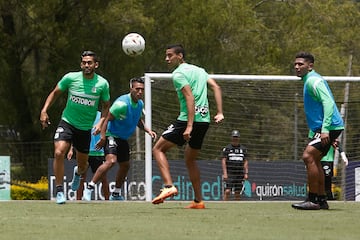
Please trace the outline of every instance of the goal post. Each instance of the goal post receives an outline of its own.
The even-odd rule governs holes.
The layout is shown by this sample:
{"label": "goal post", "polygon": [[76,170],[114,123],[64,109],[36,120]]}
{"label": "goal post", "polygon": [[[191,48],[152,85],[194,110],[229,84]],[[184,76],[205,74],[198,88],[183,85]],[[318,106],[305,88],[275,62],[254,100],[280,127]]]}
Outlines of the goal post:
{"label": "goal post", "polygon": [[[202,146],[207,150],[202,152],[209,152],[209,155],[202,155],[203,159],[218,158],[221,146],[228,143],[229,137],[220,135],[228,133],[233,128],[239,128],[240,132],[245,132],[243,141],[253,145],[249,152],[255,152],[250,161],[262,160],[266,161],[279,160],[299,160],[298,154],[288,154],[304,147],[304,142],[297,143],[297,139],[303,141],[307,132],[303,114],[296,116],[295,112],[302,107],[302,97],[297,97],[298,92],[302,93],[302,83],[298,77],[294,76],[266,75],[239,75],[212,74],[208,76],[219,82],[223,90],[223,95],[224,114],[226,123],[224,128],[219,130],[212,126],[206,135],[215,144]],[[179,106],[173,102],[176,97],[171,78],[171,73],[145,73],[145,124],[151,128],[163,129],[172,122],[166,121],[161,111],[165,112],[172,117],[172,121],[176,119],[175,112],[179,112]],[[152,156],[153,139],[145,133],[145,201],[151,201],[153,197],[153,164],[155,160]],[[342,93],[343,84],[351,82],[360,82],[360,77],[336,76],[323,76],[328,82],[342,83],[336,85],[335,99],[339,104],[345,99],[350,99]],[[214,117],[214,104],[210,100],[213,96],[209,93],[210,110]],[[158,86],[165,87],[157,90],[155,97],[152,85],[161,82]],[[154,116],[154,110],[164,107],[161,105],[167,105],[166,110],[161,110]],[[300,118],[301,126],[295,131],[294,123],[298,125],[296,118]],[[353,155],[360,150],[347,144],[346,147],[352,147]],[[356,99],[349,100],[355,102],[360,101],[360,96],[356,94]],[[154,117],[161,118],[154,127]],[[180,153],[173,153],[176,159],[180,158]],[[166,96],[167,91],[172,93],[171,99]],[[356,84],[356,89],[360,89],[360,84]],[[158,99],[155,107],[153,100]],[[161,133],[160,129],[157,133],[159,138]],[[291,135],[286,138],[279,135]],[[296,139],[289,142],[289,137]],[[342,113],[348,112],[341,108]],[[346,118],[347,121],[356,121]],[[290,122],[293,126],[287,126]],[[279,99],[281,104],[276,103]],[[277,118],[271,119],[272,115]],[[284,116],[280,116],[285,112]],[[250,116],[250,119],[245,119]]]}

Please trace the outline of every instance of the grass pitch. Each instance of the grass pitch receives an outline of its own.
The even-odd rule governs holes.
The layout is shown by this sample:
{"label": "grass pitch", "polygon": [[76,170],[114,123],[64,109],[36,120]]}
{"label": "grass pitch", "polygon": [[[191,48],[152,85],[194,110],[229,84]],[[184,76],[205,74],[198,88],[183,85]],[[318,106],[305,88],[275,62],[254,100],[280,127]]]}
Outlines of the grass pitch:
{"label": "grass pitch", "polygon": [[147,202],[68,202],[64,205],[58,205],[51,201],[5,201],[0,203],[0,239],[23,240],[43,240],[48,239],[73,240],[103,240],[121,239],[172,240],[199,240],[204,239],[208,240],[217,239],[221,240],[236,239],[278,239],[294,240],[301,239],[322,239],[326,240],[337,239],[360,239],[360,228],[358,224],[360,213],[360,203],[350,202],[329,202],[331,210],[305,211],[292,209],[289,202],[206,202],[206,210],[183,209],[189,202],[173,202],[169,201],[159,205],[153,205]]}

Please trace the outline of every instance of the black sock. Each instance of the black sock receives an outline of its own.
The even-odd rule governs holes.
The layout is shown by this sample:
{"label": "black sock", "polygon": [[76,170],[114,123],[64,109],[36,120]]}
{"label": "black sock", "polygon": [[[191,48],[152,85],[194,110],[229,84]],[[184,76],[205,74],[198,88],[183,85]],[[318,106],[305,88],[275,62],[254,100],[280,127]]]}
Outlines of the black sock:
{"label": "black sock", "polygon": [[56,185],[56,193],[61,192],[63,192],[63,186],[62,185],[58,185],[57,187]]}
{"label": "black sock", "polygon": [[194,199],[195,204],[196,203],[200,203],[201,202],[196,199]]}
{"label": "black sock", "polygon": [[93,186],[89,184],[88,183],[87,189],[92,190],[94,190],[94,186]]}
{"label": "black sock", "polygon": [[326,195],[319,195],[318,198],[318,202],[322,202],[326,201],[327,197],[326,199]]}
{"label": "black sock", "polygon": [[120,193],[114,192],[111,194],[114,196],[120,196]]}
{"label": "black sock", "polygon": [[309,202],[310,201],[314,203],[318,202],[317,201],[317,197],[319,196],[315,193],[313,193],[309,192],[308,195]]}
{"label": "black sock", "polygon": [[165,188],[170,188],[174,185],[165,185]]}

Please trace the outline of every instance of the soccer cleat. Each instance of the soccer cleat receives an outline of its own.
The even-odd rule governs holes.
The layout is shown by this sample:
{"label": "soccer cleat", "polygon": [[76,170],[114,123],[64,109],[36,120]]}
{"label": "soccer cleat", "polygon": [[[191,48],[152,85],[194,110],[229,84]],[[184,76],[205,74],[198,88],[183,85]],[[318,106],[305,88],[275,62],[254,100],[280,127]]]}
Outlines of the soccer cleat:
{"label": "soccer cleat", "polygon": [[191,204],[185,207],[187,209],[205,209],[205,206],[203,201],[201,201],[198,203],[194,201],[191,203]]}
{"label": "soccer cleat", "polygon": [[316,203],[314,203],[310,201],[303,201],[305,202],[297,203],[292,204],[292,207],[296,209],[303,210],[320,210],[320,205]]}
{"label": "soccer cleat", "polygon": [[89,201],[91,201],[92,191],[94,190],[87,188],[85,188],[83,192],[83,195],[82,200]]}
{"label": "soccer cleat", "polygon": [[319,204],[320,205],[320,209],[327,210],[329,209],[329,206],[326,200],[322,200],[324,201],[319,201],[318,205]]}
{"label": "soccer cleat", "polygon": [[80,185],[80,178],[81,176],[77,174],[78,168],[79,167],[75,166],[73,172],[73,179],[71,184],[71,188],[73,191],[77,191]]}
{"label": "soccer cleat", "polygon": [[111,195],[109,199],[111,201],[123,201],[124,200],[123,196],[122,196],[119,194],[113,194],[115,193],[111,194]]}
{"label": "soccer cleat", "polygon": [[163,203],[165,199],[173,196],[178,194],[178,191],[176,187],[174,186],[170,186],[172,187],[164,187],[164,188],[160,190],[160,194],[152,200],[153,205],[154,204],[158,204]]}
{"label": "soccer cleat", "polygon": [[59,204],[64,204],[66,203],[66,199],[64,193],[62,192],[57,192],[56,199],[56,203]]}

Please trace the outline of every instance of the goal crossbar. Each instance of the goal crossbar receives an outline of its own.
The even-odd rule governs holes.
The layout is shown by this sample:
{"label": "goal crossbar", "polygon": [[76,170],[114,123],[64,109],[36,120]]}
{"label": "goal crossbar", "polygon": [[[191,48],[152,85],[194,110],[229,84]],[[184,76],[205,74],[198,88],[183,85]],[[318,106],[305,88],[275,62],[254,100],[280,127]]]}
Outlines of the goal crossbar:
{"label": "goal crossbar", "polygon": [[[216,80],[246,81],[262,81],[267,80],[271,81],[275,80],[294,81],[298,81],[301,79],[295,76],[275,75],[241,75],[211,74],[208,76]],[[171,73],[145,73],[145,101],[146,105],[145,112],[145,123],[148,127],[152,128],[152,98],[151,85],[152,79],[163,80],[171,80]],[[146,186],[145,201],[151,201],[152,197],[152,157],[152,151],[153,139],[147,134],[145,134],[145,182]],[[346,76],[322,76],[328,81],[337,81],[352,82],[356,82],[360,81],[360,77]]]}

